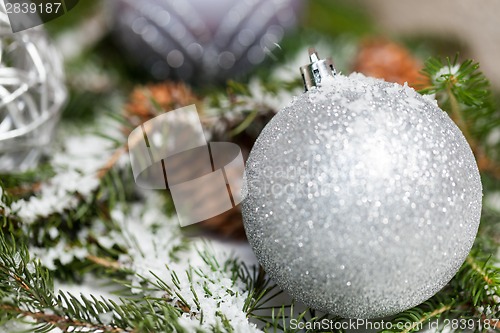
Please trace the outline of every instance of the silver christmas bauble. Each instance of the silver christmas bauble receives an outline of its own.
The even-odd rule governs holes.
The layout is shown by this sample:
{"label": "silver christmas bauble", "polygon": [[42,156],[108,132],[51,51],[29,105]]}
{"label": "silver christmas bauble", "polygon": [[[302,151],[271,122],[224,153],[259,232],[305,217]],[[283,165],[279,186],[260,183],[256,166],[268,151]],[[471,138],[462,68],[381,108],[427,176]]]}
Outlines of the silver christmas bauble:
{"label": "silver christmas bauble", "polygon": [[161,79],[175,77],[185,80],[210,81],[229,78],[242,73],[263,61],[266,54],[276,47],[286,31],[296,25],[297,17],[304,0],[217,0],[213,1],[199,0],[117,0],[111,1],[114,30],[119,41],[131,55],[149,70],[154,77]]}
{"label": "silver christmas bauble", "polygon": [[10,26],[9,19],[4,8],[0,5],[0,153],[0,172],[22,171],[34,166],[50,142],[56,125],[59,119],[61,108],[66,98],[66,90],[64,85],[63,64],[58,53],[41,27],[31,29],[13,33]]}
{"label": "silver christmas bauble", "polygon": [[353,74],[348,76],[337,75],[319,87],[301,95],[275,116],[265,128],[256,142],[247,162],[247,197],[243,204],[244,223],[249,240],[260,263],[277,284],[295,298],[316,309],[349,318],[374,318],[394,314],[419,304],[434,295],[454,276],[471,249],[480,221],[482,190],[478,169],[472,152],[462,133],[434,101],[422,96],[409,87]]}

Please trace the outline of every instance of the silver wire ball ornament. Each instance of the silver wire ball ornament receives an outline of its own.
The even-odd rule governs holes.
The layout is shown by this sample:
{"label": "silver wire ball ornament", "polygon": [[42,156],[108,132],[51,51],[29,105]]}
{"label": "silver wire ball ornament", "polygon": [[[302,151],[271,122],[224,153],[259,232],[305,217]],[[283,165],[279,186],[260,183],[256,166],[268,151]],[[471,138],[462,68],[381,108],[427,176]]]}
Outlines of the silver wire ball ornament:
{"label": "silver wire ball ornament", "polygon": [[303,6],[305,0],[184,0],[180,1],[158,0],[116,0],[110,2],[114,31],[117,39],[131,57],[148,69],[156,79],[176,78],[197,83],[203,81],[223,80],[245,72],[263,61],[267,53],[274,49],[283,37],[286,31],[295,26],[298,20],[298,14]]}
{"label": "silver wire ball ornament", "polygon": [[243,203],[243,216],[247,236],[260,263],[273,280],[296,299],[315,309],[348,318],[373,318],[391,315],[420,304],[438,292],[456,273],[471,249],[480,221],[482,190],[478,169],[472,152],[462,133],[435,102],[417,93],[411,88],[355,74],[349,76],[335,75],[328,63],[312,53],[312,64],[302,70],[308,91],[298,97],[271,120],[257,140],[247,162],[247,197]]}
{"label": "silver wire ball ornament", "polygon": [[0,172],[8,172],[23,171],[35,166],[43,152],[51,141],[55,126],[58,122],[62,106],[66,98],[62,60],[45,33],[40,27],[13,33],[11,29],[8,16],[2,8],[0,12],[0,160]]}

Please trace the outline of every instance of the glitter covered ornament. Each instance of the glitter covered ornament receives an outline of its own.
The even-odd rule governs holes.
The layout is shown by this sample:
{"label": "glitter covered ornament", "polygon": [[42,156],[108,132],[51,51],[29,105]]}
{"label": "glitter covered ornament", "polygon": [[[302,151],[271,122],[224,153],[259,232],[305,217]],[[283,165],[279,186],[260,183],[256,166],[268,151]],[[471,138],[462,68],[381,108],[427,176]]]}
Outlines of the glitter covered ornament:
{"label": "glitter covered ornament", "polygon": [[13,172],[26,170],[34,166],[50,142],[61,111],[61,107],[66,99],[62,60],[41,27],[34,28],[16,33],[12,33],[8,17],[2,5],[0,8],[0,157],[0,172]]}
{"label": "glitter covered ornament", "polygon": [[275,282],[295,298],[316,309],[349,318],[376,318],[394,314],[419,304],[434,295],[454,276],[471,249],[480,221],[482,190],[478,169],[470,147],[459,129],[434,101],[417,93],[411,88],[356,74],[348,76],[339,75],[314,53],[310,56],[313,63],[303,70],[307,92],[298,97],[271,120],[257,140],[247,163],[247,199],[242,203],[246,233],[260,263]]}
{"label": "glitter covered ornament", "polygon": [[147,68],[156,79],[175,77],[183,80],[210,81],[229,78],[242,73],[263,61],[267,52],[272,51],[281,40],[287,30],[296,25],[298,14],[303,6],[304,0],[193,0],[117,0],[109,2],[112,7],[112,13],[115,35],[130,55]]}

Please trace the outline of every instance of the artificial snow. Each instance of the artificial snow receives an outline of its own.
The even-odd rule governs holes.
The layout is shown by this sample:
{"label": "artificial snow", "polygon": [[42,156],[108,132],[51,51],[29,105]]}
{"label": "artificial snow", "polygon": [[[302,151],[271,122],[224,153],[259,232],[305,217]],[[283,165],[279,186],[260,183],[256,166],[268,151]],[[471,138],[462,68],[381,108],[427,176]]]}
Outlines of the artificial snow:
{"label": "artificial snow", "polygon": [[[433,78],[433,81],[440,82],[443,80],[442,76],[445,75],[455,75],[459,72],[460,66],[460,65],[449,66],[447,65],[443,67],[438,71],[437,72]],[[457,81],[456,85],[460,85],[459,84]]]}
{"label": "artificial snow", "polygon": [[11,212],[10,208],[3,202],[3,189],[0,185],[0,210],[2,210],[4,215],[7,216],[9,216]]}
{"label": "artificial snow", "polygon": [[99,320],[100,320],[102,324],[107,325],[111,324],[113,320],[114,314],[113,312],[106,312],[108,313],[103,313],[99,314]]}
{"label": "artificial snow", "polygon": [[67,138],[61,150],[54,155],[52,162],[53,167],[56,172],[55,176],[41,185],[40,192],[26,200],[22,199],[12,203],[10,211],[16,214],[26,223],[32,223],[40,218],[47,217],[55,213],[61,213],[66,210],[76,208],[80,201],[75,195],[78,193],[81,198],[87,198],[96,190],[99,185],[99,180],[96,173],[103,167],[112,152],[111,149],[110,141],[96,135],[80,135]]}
{"label": "artificial snow", "polygon": [[[349,101],[345,99],[345,104],[347,108],[354,112],[362,109],[366,109],[369,103],[380,94],[380,89],[377,83],[384,80],[365,76],[360,73],[353,73],[348,76],[338,74],[333,77],[328,77],[324,78],[321,86],[312,88],[309,92],[308,96],[311,103],[316,104],[326,103],[332,98],[333,93],[342,97],[341,91],[349,91],[357,93],[361,93],[359,98],[355,101]],[[404,85],[394,83],[388,87],[384,88],[384,92],[390,95],[397,94],[405,94],[404,102],[411,108],[417,108],[423,106],[423,102],[420,99],[420,94],[417,92],[405,82]],[[437,105],[437,102],[431,98],[432,104]]]}
{"label": "artificial snow", "polygon": [[67,245],[66,241],[62,240],[55,245],[55,246],[47,248],[30,247],[29,249],[32,256],[40,260],[41,264],[50,270],[55,271],[57,268],[57,264],[58,262],[63,265],[69,264],[75,260],[84,260],[88,256],[88,252],[86,248],[72,247]]}
{"label": "artificial snow", "polygon": [[[161,200],[155,195],[150,193],[144,205],[133,205],[126,215],[122,209],[113,210],[111,214],[113,219],[121,226],[123,237],[118,240],[121,245],[128,248],[128,254],[121,257],[120,261],[123,266],[137,273],[131,280],[132,292],[143,295],[150,293],[153,297],[164,296],[155,291],[144,290],[143,286],[148,280],[154,283],[158,277],[169,285],[171,289],[185,300],[190,309],[189,316],[185,316],[181,319],[183,323],[191,320],[190,326],[208,330],[212,327],[222,325],[221,314],[230,319],[232,326],[236,328],[236,332],[259,332],[255,325],[249,322],[246,314],[243,310],[244,303],[248,296],[240,280],[233,283],[231,271],[226,268],[225,263],[234,259],[234,248],[230,246],[230,251],[224,250],[224,245],[219,244],[214,246],[214,242],[197,238],[188,240],[184,239],[178,226],[177,218],[167,216],[159,209]],[[214,271],[201,257],[203,253],[210,258],[214,257],[221,267]],[[186,248],[179,251],[173,255],[172,251],[183,244],[187,244]],[[166,295],[173,298],[171,302],[174,306],[180,300],[174,295]],[[175,271],[179,280],[176,287],[172,275]],[[195,293],[200,306],[201,311],[197,308]],[[173,261],[172,256],[180,259]],[[187,278],[190,272],[191,281]],[[248,245],[244,248],[249,249]]]}

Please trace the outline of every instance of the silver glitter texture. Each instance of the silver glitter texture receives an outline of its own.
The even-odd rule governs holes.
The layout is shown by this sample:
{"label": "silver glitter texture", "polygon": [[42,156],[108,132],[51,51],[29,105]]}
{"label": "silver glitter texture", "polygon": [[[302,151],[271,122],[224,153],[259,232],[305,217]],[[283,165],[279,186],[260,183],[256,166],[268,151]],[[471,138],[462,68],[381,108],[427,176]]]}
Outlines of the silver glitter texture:
{"label": "silver glitter texture", "polygon": [[34,28],[12,34],[8,17],[4,7],[0,5],[0,156],[0,172],[12,172],[23,171],[34,166],[50,142],[56,125],[59,119],[61,108],[67,96],[64,84],[63,65],[62,60],[41,27]]}
{"label": "silver glitter texture", "polygon": [[228,79],[245,72],[262,62],[265,58],[279,43],[287,30],[296,26],[298,16],[305,2],[304,0],[163,0],[115,0],[109,2],[112,12],[115,34],[129,54],[148,69],[155,78],[164,79],[173,77],[197,83]]}
{"label": "silver glitter texture", "polygon": [[415,92],[412,88],[354,74],[347,76],[337,75],[322,87],[316,88],[298,97],[271,120],[257,140],[247,163],[247,198],[243,203],[243,214],[247,236],[260,263],[277,284],[298,300],[315,309],[350,318],[376,318],[394,314],[422,303],[441,289],[455,274],[471,249],[479,225],[482,196],[482,187],[476,162],[469,146],[459,129],[434,101]]}

